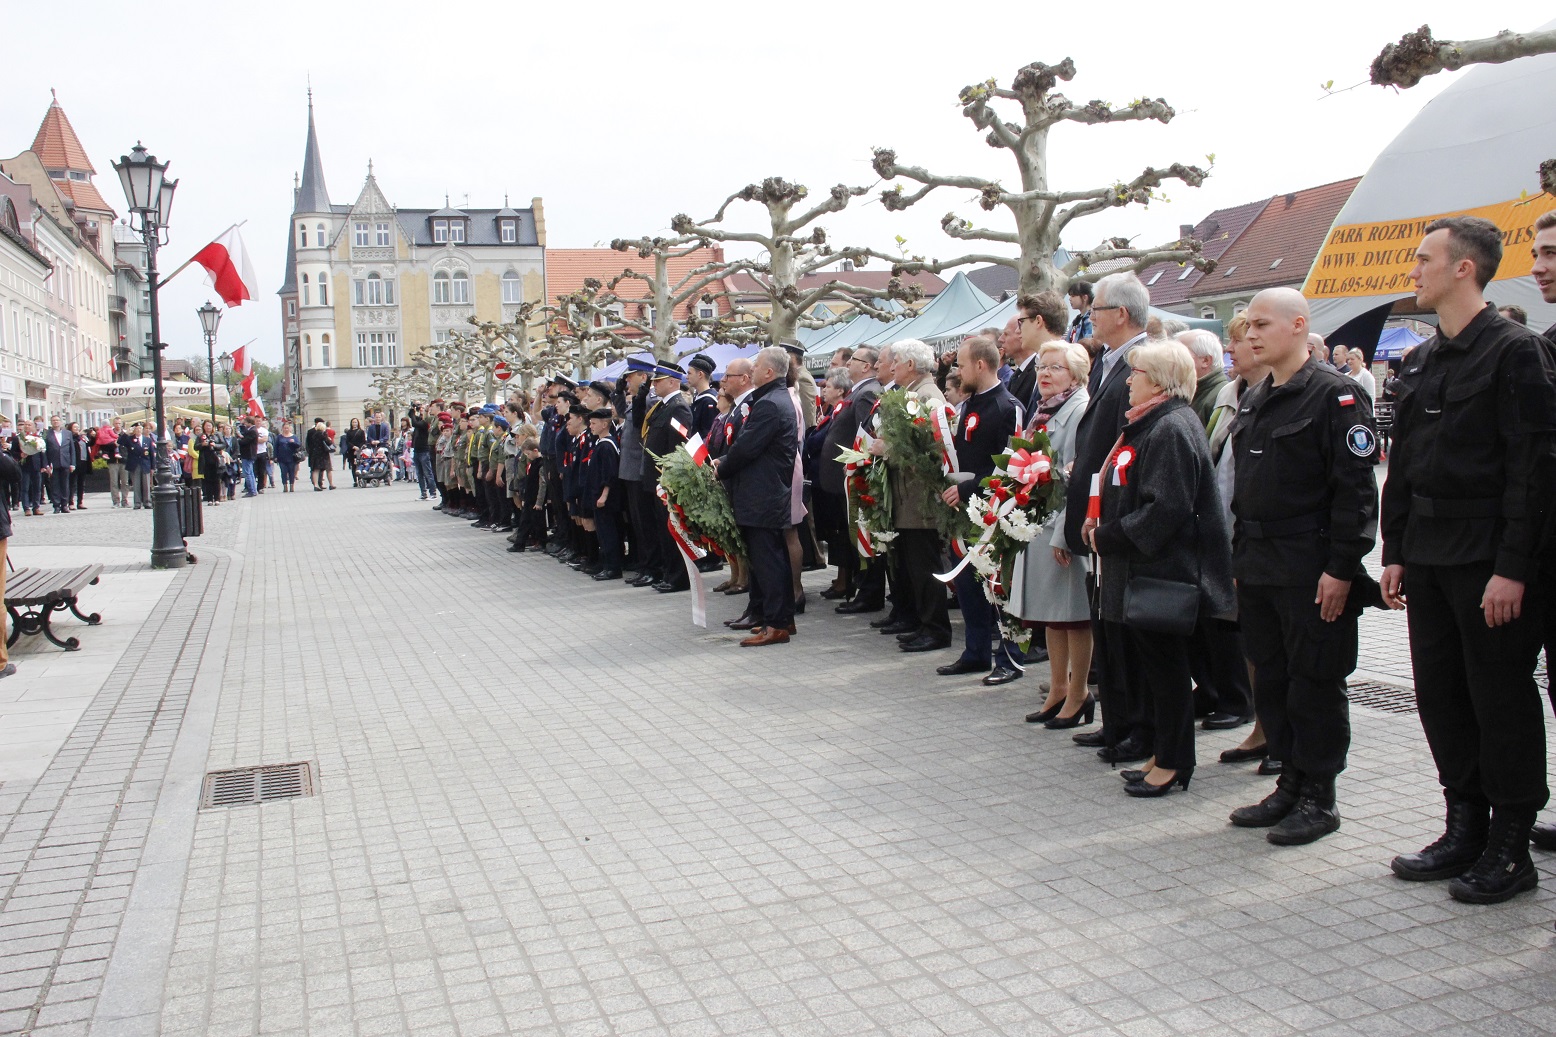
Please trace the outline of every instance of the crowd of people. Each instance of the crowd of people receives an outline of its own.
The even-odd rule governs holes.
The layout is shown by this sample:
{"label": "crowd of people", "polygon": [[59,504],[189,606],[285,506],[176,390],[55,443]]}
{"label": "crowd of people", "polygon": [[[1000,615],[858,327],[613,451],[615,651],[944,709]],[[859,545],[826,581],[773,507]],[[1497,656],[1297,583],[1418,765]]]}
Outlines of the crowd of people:
{"label": "crowd of people", "polygon": [[[1391,865],[1403,880],[1449,879],[1452,897],[1475,904],[1501,901],[1536,885],[1529,843],[1556,849],[1556,830],[1535,822],[1547,799],[1542,708],[1533,676],[1541,644],[1556,643],[1556,551],[1548,534],[1556,447],[1556,361],[1552,343],[1498,312],[1482,295],[1502,255],[1501,235],[1486,220],[1455,218],[1431,223],[1416,255],[1417,299],[1438,313],[1439,333],[1392,368],[1383,391],[1394,411],[1392,468],[1380,501],[1374,379],[1363,348],[1327,350],[1298,291],[1267,289],[1229,323],[1229,339],[1153,319],[1146,287],[1130,273],[1070,288],[1069,311],[1053,292],[1020,297],[1015,318],[940,355],[918,340],[838,351],[818,387],[789,343],[730,361],[716,384],[714,360],[630,361],[619,382],[552,378],[536,393],[476,408],[435,400],[409,417],[410,468],[436,511],[506,535],[511,553],[542,552],[592,578],[671,594],[689,588],[688,568],[659,486],[662,459],[687,440],[706,446],[715,478],[726,487],[745,548],[715,590],[745,597],[742,615],[726,623],[748,648],[784,644],[799,633],[806,569],[834,568],[825,598],[843,615],[864,616],[904,654],[951,649],[953,608],[962,614],[961,650],[936,673],[1003,685],[1046,658],[1052,675],[1028,721],[1064,731],[1108,763],[1141,765],[1121,772],[1129,796],[1160,797],[1188,786],[1197,765],[1196,730],[1248,729],[1222,761],[1253,762],[1277,781],[1266,797],[1232,812],[1231,821],[1283,846],[1310,843],[1340,828],[1336,784],[1351,744],[1346,681],[1358,664],[1358,618],[1365,607],[1406,607],[1421,718],[1446,796],[1444,836]],[[945,589],[955,553],[924,506],[924,467],[893,456],[875,432],[880,398],[894,388],[953,406],[956,471],[928,489],[955,509],[978,497],[1013,438],[1043,433],[1068,495],[1020,555],[1002,599],[985,594],[982,576],[964,565]],[[841,450],[865,445],[891,475],[893,532],[885,556],[860,556]],[[1539,220],[1535,278],[1556,303],[1556,216]],[[1362,563],[1378,543],[1381,513],[1382,581]]]}

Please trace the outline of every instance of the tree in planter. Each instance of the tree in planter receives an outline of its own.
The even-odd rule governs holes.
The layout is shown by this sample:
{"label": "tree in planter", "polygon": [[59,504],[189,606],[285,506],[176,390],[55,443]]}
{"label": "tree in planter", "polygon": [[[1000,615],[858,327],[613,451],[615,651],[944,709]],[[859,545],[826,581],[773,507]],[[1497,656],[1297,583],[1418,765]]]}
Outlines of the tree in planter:
{"label": "tree in planter", "polygon": [[[728,316],[709,321],[692,318],[687,329],[724,341],[768,340],[775,343],[794,340],[798,328],[821,328],[847,319],[860,312],[890,320],[877,303],[889,298],[913,302],[922,296],[922,289],[894,275],[885,289],[865,288],[835,277],[808,289],[800,289],[801,279],[847,260],[859,267],[881,254],[862,247],[833,248],[818,220],[845,209],[852,199],[868,192],[869,188],[837,185],[820,202],[796,212],[809,195],[807,187],[773,176],[757,184],[750,184],[728,197],[712,217],[698,222],[684,213],[674,217],[671,228],[683,238],[757,246],[761,255],[743,262],[744,269],[757,281],[770,306],[766,314],[734,304]],[[723,225],[731,207],[737,201],[759,203],[766,211],[766,228],[755,230],[737,230]],[[818,303],[834,299],[849,303],[849,311],[824,317],[813,314]],[[712,298],[729,297],[726,293],[713,293]]]}
{"label": "tree in planter", "polygon": [[[888,210],[902,211],[943,186],[975,191],[985,212],[1004,208],[1015,222],[1015,231],[979,227],[952,212],[941,219],[942,229],[953,238],[1016,248],[1015,257],[999,249],[938,261],[894,261],[894,270],[938,272],[961,264],[988,263],[1016,269],[1022,294],[1045,290],[1064,291],[1072,278],[1096,264],[1116,260],[1128,261],[1110,269],[1137,271],[1162,261],[1186,262],[1209,272],[1215,263],[1202,255],[1200,242],[1190,237],[1148,248],[1135,247],[1128,239],[1112,238],[1091,249],[1071,250],[1071,261],[1057,267],[1053,259],[1073,221],[1107,209],[1147,204],[1162,197],[1159,189],[1171,179],[1197,188],[1209,173],[1197,166],[1174,163],[1164,168],[1149,167],[1131,180],[1081,190],[1056,190],[1049,185],[1049,131],[1064,123],[1092,126],[1126,122],[1170,122],[1177,113],[1162,99],[1138,99],[1120,108],[1100,99],[1077,105],[1054,87],[1076,75],[1073,60],[1066,58],[1055,66],[1036,61],[1018,70],[1009,87],[1002,87],[993,79],[961,89],[962,114],[985,133],[989,146],[1009,152],[1016,166],[1020,187],[1008,188],[999,181],[971,175],[947,175],[900,163],[895,150],[875,148],[873,166],[883,179],[913,181],[921,186],[908,192],[901,183],[882,191],[882,202]],[[1009,122],[992,106],[995,101],[1013,101],[1019,108],[1019,120]]]}
{"label": "tree in planter", "polygon": [[[1398,43],[1388,44],[1372,62],[1370,74],[1372,84],[1407,89],[1437,72],[1457,70],[1472,64],[1499,64],[1525,57],[1556,52],[1556,29],[1517,34],[1507,29],[1493,37],[1466,41],[1436,40],[1428,25],[1423,25],[1418,30],[1405,34]],[[1540,189],[1556,197],[1556,159],[1547,159],[1540,164],[1538,172]]]}

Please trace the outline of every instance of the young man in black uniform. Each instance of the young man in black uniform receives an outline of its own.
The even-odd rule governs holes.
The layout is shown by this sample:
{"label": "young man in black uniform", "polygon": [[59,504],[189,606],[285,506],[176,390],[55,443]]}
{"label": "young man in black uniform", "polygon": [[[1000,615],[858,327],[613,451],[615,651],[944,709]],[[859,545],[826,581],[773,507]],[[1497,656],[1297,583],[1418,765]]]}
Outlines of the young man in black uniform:
{"label": "young man in black uniform", "polygon": [[587,460],[587,467],[584,478],[584,494],[593,510],[594,530],[599,552],[599,571],[592,574],[596,581],[619,580],[621,576],[623,546],[619,522],[622,504],[622,493],[619,480],[620,451],[617,442],[609,435],[613,412],[608,408],[599,408],[589,414],[589,423],[594,442]]}
{"label": "young man in black uniform", "polygon": [[1420,717],[1445,792],[1447,820],[1444,835],[1419,852],[1394,859],[1395,874],[1416,881],[1450,878],[1450,896],[1468,903],[1498,903],[1538,885],[1528,848],[1533,821],[1548,799],[1542,704],[1533,677],[1541,640],[1538,595],[1524,590],[1538,575],[1550,514],[1556,441],[1556,367],[1547,341],[1498,314],[1482,295],[1502,260],[1502,234],[1495,224],[1476,217],[1453,217],[1429,222],[1411,273],[1419,303],[1439,315],[1438,335],[1411,352],[1400,377],[1390,474],[1383,497],[1383,592],[1388,603],[1401,608],[1407,596],[1411,649]]}
{"label": "young man in black uniform", "polygon": [[687,381],[692,393],[691,409],[692,417],[690,429],[706,439],[717,416],[717,394],[711,386],[711,377],[716,367],[715,362],[704,353],[698,353],[687,360]]}
{"label": "young man in black uniform", "polygon": [[[651,492],[657,483],[660,469],[653,457],[667,455],[687,438],[681,429],[689,429],[692,418],[690,402],[680,387],[686,373],[680,366],[670,362],[657,363],[651,375],[651,392],[645,401],[646,409],[639,426],[644,445],[644,487]],[[653,499],[649,535],[657,536],[663,573],[662,580],[651,585],[657,592],[666,593],[689,590],[690,586],[679,551],[668,530],[668,510],[656,495]]]}
{"label": "young man in black uniform", "polygon": [[[1556,544],[1548,538],[1546,548],[1542,555],[1539,595],[1543,627],[1543,640],[1547,662],[1547,694],[1556,709],[1556,668],[1551,667],[1551,661],[1556,659]],[[1543,213],[1535,222],[1535,237],[1532,249],[1534,262],[1531,273],[1545,302],[1556,305],[1556,211]],[[1531,844],[1547,851],[1556,851],[1556,825],[1536,823],[1531,832]],[[1556,324],[1545,331],[1543,337],[1556,349]]]}
{"label": "young man in black uniform", "polygon": [[1310,356],[1308,345],[1308,303],[1293,288],[1275,288],[1257,294],[1246,311],[1248,343],[1272,374],[1244,394],[1230,434],[1235,466],[1233,556],[1243,640],[1254,669],[1255,705],[1266,735],[1270,756],[1284,763],[1275,791],[1260,803],[1236,809],[1230,819],[1236,826],[1270,828],[1267,840],[1278,845],[1305,845],[1339,828],[1334,779],[1345,766],[1350,737],[1345,679],[1357,665],[1359,605],[1352,603],[1351,587],[1376,539],[1377,492],[1374,473],[1378,445],[1370,404],[1355,382]]}

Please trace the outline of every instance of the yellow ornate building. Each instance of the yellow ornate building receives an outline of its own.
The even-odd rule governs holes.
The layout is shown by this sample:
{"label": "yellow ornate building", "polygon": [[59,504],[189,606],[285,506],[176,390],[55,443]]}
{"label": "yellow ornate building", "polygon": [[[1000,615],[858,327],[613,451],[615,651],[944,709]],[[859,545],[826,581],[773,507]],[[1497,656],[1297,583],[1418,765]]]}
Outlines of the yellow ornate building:
{"label": "yellow ornate building", "polygon": [[529,208],[450,208],[406,209],[390,204],[377,181],[371,165],[354,203],[332,204],[326,190],[310,97],[307,141],[302,173],[295,187],[286,269],[280,295],[285,341],[285,412],[327,418],[340,430],[373,399],[372,376],[387,369],[410,370],[422,350],[468,324],[469,319],[501,321],[513,319],[521,303],[541,301],[545,290],[545,228],[541,198],[534,198]]}

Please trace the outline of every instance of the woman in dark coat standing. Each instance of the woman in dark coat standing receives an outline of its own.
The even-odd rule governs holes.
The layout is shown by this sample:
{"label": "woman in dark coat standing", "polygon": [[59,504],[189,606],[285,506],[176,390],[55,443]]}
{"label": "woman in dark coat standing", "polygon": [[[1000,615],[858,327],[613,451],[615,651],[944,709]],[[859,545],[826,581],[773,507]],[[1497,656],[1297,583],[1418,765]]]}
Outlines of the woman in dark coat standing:
{"label": "woman in dark coat standing", "polygon": [[218,436],[213,421],[206,420],[192,442],[191,448],[197,456],[197,465],[204,503],[215,506],[219,503],[222,492],[222,477],[224,471],[219,459],[220,453],[224,445],[223,440]]}
{"label": "woman in dark coat standing", "polygon": [[1126,616],[1126,594],[1133,579],[1146,578],[1196,587],[1200,619],[1231,613],[1236,605],[1231,570],[1230,532],[1219,497],[1205,433],[1189,402],[1197,385],[1193,360],[1186,347],[1175,341],[1146,343],[1130,352],[1130,405],[1122,432],[1101,471],[1100,516],[1086,519],[1082,534],[1101,560],[1101,613],[1104,620],[1124,624],[1139,659],[1143,686],[1131,690],[1143,699],[1135,710],[1155,755],[1142,770],[1124,772],[1131,796],[1164,796],[1176,783],[1186,789],[1195,765],[1192,684],[1189,667],[1190,631],[1181,634],[1162,632],[1145,616]]}
{"label": "woman in dark coat standing", "polygon": [[316,418],[313,428],[305,434],[305,448],[311,475],[312,487],[317,491],[323,491],[325,478],[328,474],[330,488],[334,489],[331,457],[332,447],[326,431],[326,424],[324,418]]}
{"label": "woman in dark coat standing", "polygon": [[353,485],[357,485],[357,475],[355,471],[355,461],[357,456],[366,446],[367,438],[360,419],[353,417],[342,439],[341,450],[345,467],[352,477]]}
{"label": "woman in dark coat standing", "polygon": [[280,432],[273,444],[274,458],[279,471],[283,492],[295,492],[296,473],[300,458],[300,445],[291,422],[283,421]]}

